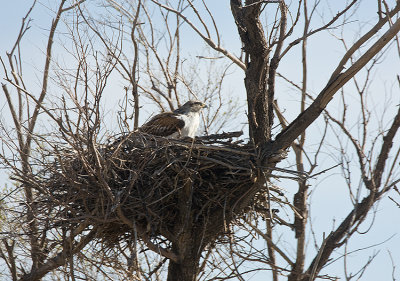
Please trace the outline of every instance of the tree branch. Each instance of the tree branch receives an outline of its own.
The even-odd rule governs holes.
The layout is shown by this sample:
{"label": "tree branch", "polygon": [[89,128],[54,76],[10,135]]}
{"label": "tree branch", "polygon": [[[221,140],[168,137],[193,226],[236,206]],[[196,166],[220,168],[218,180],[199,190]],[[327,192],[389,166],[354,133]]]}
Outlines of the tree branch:
{"label": "tree branch", "polygon": [[[268,146],[267,153],[268,154],[275,152],[280,149],[284,149],[290,146],[293,141],[310,125],[319,117],[323,110],[331,100],[338,90],[344,85],[362,69],[383,47],[387,45],[390,41],[400,30],[400,19],[397,19],[384,35],[383,35],[345,72],[337,74],[337,77],[332,77],[324,89],[320,93],[311,105],[294,120],[288,127],[278,134],[273,143]],[[350,51],[345,54],[344,58],[348,57]],[[358,43],[364,39],[360,39],[356,44]],[[337,67],[339,68],[341,64]]]}
{"label": "tree branch", "polygon": [[[98,229],[94,228],[86,235],[81,238],[71,250],[64,249],[58,254],[37,268],[26,274],[21,277],[19,281],[30,281],[39,280],[46,275],[46,274],[60,266],[65,264],[72,255],[82,250],[88,243],[92,241],[96,234],[97,230]],[[77,235],[84,230],[87,224],[82,224],[78,229],[74,231],[69,238],[71,240]]]}
{"label": "tree branch", "polygon": [[244,63],[238,58],[225,49],[219,45],[218,45],[209,37],[203,34],[189,19],[180,12],[168,6],[162,4],[157,1],[153,0],[151,0],[153,3],[166,10],[174,13],[179,16],[197,33],[210,47],[219,52],[223,54],[227,57],[234,63],[240,67],[241,69],[246,70],[246,67]]}

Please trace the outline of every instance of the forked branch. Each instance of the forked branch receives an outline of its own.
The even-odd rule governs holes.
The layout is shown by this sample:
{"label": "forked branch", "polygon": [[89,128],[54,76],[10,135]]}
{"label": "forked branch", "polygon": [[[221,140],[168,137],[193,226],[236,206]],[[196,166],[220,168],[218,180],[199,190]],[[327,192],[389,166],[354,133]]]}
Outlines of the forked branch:
{"label": "forked branch", "polygon": [[[400,19],[397,19],[384,35],[383,35],[350,67],[344,72],[338,73],[336,76],[332,77],[324,89],[320,93],[311,105],[294,120],[288,127],[278,134],[274,142],[269,147],[268,151],[273,153],[280,149],[284,149],[290,146],[293,141],[310,125],[319,117],[323,110],[331,100],[338,90],[342,87],[362,69],[375,55],[383,49],[400,30]],[[348,56],[348,51],[344,57],[344,58]],[[384,19],[388,22],[388,17]],[[355,43],[357,44],[362,39],[361,39]]]}

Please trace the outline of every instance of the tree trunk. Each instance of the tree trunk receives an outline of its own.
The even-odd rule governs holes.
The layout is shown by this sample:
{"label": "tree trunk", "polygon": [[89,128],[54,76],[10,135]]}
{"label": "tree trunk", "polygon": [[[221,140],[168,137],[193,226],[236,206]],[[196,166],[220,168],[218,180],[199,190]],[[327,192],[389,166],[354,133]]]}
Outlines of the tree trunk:
{"label": "tree trunk", "polygon": [[245,78],[245,84],[247,96],[248,110],[249,132],[251,141],[258,147],[268,142],[271,137],[272,113],[272,105],[269,104],[267,79],[269,70],[269,56],[270,52],[259,17],[261,12],[261,2],[254,1],[249,1],[248,6],[244,9],[240,0],[231,0],[231,9],[236,22],[246,56],[245,61],[246,65]]}
{"label": "tree trunk", "polygon": [[192,208],[193,183],[190,177],[188,173],[187,178],[180,191],[178,201],[179,213],[173,232],[176,239],[172,242],[172,249],[178,257],[179,261],[170,260],[168,268],[168,281],[193,281],[196,279],[198,266],[202,250],[206,242],[202,239],[201,235],[204,231],[205,224],[203,225],[202,221],[196,221]]}
{"label": "tree trunk", "polygon": [[167,281],[192,281],[196,280],[198,265],[198,259],[197,257],[189,256],[190,257],[186,257],[179,263],[177,263],[171,260],[170,259],[168,270],[168,276]]}

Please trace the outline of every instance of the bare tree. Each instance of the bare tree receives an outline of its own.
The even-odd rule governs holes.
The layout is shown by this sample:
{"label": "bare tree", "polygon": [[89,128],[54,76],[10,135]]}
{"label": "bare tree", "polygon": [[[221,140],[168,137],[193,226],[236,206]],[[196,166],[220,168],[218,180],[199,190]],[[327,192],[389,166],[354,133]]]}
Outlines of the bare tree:
{"label": "bare tree", "polygon": [[[400,123],[400,112],[394,107],[387,117],[377,109],[381,123],[372,122],[368,94],[373,72],[385,55],[397,47],[399,55],[400,4],[377,1],[377,20],[353,42],[347,42],[345,33],[358,9],[359,1],[349,1],[334,15],[315,26],[314,22],[322,3],[303,0],[290,4],[285,1],[231,0],[230,6],[242,49],[224,47],[217,16],[206,1],[100,1],[96,7],[86,1],[61,1],[56,9],[50,27],[39,89],[31,86],[24,71],[23,40],[30,28],[30,13],[37,5],[35,0],[25,16],[14,46],[1,60],[3,69],[3,93],[12,125],[2,122],[1,131],[2,146],[1,163],[9,172],[15,185],[2,196],[3,221],[0,254],[12,280],[66,279],[153,280],[243,280],[255,272],[270,271],[274,280],[314,280],[321,278],[336,280],[334,275],[323,271],[331,262],[337,249],[343,248],[347,280],[364,275],[371,259],[355,274],[348,273],[346,264],[347,244],[356,234],[375,206],[400,181],[397,167],[399,148],[395,139]],[[338,150],[331,154],[345,180],[352,208],[341,222],[325,232],[322,241],[316,236],[310,217],[312,181],[338,168],[318,168],[331,146]],[[212,106],[203,116],[203,136],[193,140],[171,140],[140,134],[136,130],[146,117],[149,102],[162,111],[173,110],[189,98],[199,99]],[[309,89],[309,63],[313,58],[308,45],[310,39],[322,34],[329,34],[337,38],[345,50],[325,85],[314,95]],[[225,90],[230,71],[243,71],[247,108],[247,137],[235,140],[241,132],[220,133],[238,122],[240,109]],[[281,106],[284,102],[277,90],[278,80],[294,90],[298,101],[299,115],[291,121]],[[119,82],[118,110],[112,111],[120,128],[107,126],[106,101],[113,81]],[[295,51],[301,53],[301,66],[295,81],[279,69],[283,60]],[[187,34],[193,35],[206,46],[200,55],[185,50]],[[316,147],[309,149],[310,124],[319,124],[322,128]],[[295,180],[297,187],[292,200],[276,180]],[[336,94],[340,100],[334,112],[327,106]],[[279,166],[292,150],[294,155],[288,158],[291,168]],[[311,241],[316,245],[313,254],[306,251],[306,244]],[[294,238],[284,242],[280,237],[293,232]],[[354,93],[348,93],[344,86],[353,82]],[[354,112],[360,112],[356,122],[348,121]],[[353,152],[357,159],[356,173],[351,159]],[[55,52],[69,60],[56,59]],[[259,246],[260,239],[266,244],[265,249]],[[288,250],[285,243],[291,243],[293,250]],[[354,173],[361,179],[355,184]],[[356,102],[348,103],[350,95]]]}

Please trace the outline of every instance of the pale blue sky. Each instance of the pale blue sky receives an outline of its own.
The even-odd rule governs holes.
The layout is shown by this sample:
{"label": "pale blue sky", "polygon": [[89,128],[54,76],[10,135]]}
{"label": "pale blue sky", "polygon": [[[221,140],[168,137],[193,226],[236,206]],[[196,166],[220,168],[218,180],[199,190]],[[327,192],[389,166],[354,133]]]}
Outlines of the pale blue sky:
{"label": "pale blue sky", "polygon": [[[349,250],[366,247],[382,242],[397,233],[395,237],[381,246],[364,250],[351,255],[348,262],[354,266],[353,272],[376,251],[381,249],[380,253],[361,280],[369,281],[390,280],[392,267],[386,250],[391,250],[398,267],[400,266],[400,235],[399,210],[392,202],[385,198],[375,207],[376,215],[375,222],[370,232],[364,235],[359,235],[349,244]],[[339,176],[333,176],[325,179],[322,177],[318,180],[310,180],[314,186],[312,197],[312,222],[321,243],[323,231],[327,234],[331,229],[333,217],[338,225],[350,208],[346,189]],[[321,34],[309,40],[309,93],[316,95],[323,87],[327,81],[330,73],[336,66],[337,60],[343,55],[344,50],[333,37],[328,34]],[[27,75],[33,84],[37,84],[39,78],[31,71],[35,68],[41,68],[44,63],[42,51],[45,47],[52,13],[44,7],[55,3],[51,1],[44,1],[44,6],[39,2],[31,17],[33,18],[32,27],[25,39],[23,52],[25,59]],[[2,38],[0,42],[0,54],[4,59],[5,51],[11,48],[18,32],[22,17],[31,3],[27,0],[16,0],[12,1],[0,0],[2,4],[0,11],[0,30],[2,30]],[[400,103],[399,92],[398,88],[392,86],[394,79],[400,68],[399,59],[394,50],[386,55],[378,72],[374,74],[374,82],[370,89],[373,95],[372,106],[381,109],[384,105],[382,99],[383,94],[393,89],[393,103]],[[239,38],[230,12],[229,1],[210,1],[210,9],[214,12],[217,23],[220,27],[224,47],[238,55],[240,50]],[[299,93],[282,81],[277,79],[277,97],[289,120],[295,118],[298,112]],[[362,13],[353,19],[354,23],[350,27],[346,34],[346,38],[356,38],[360,29],[365,29],[374,23],[376,1],[367,0],[362,2],[360,9]],[[291,53],[282,60],[279,71],[286,74],[290,79],[297,83],[301,83],[301,59],[299,46],[295,47]],[[244,101],[245,95],[243,84],[243,73],[238,68],[233,75],[229,78],[227,87],[235,96]],[[187,29],[187,37],[184,41],[185,52],[192,53],[201,52],[202,42],[197,35]],[[319,131],[322,130],[321,124],[315,124],[309,130],[309,143],[311,147],[319,141]],[[325,272],[333,271],[341,277],[343,269],[343,262],[338,262]],[[294,183],[282,182],[290,198],[295,188]],[[333,15],[345,1],[330,1]],[[111,87],[109,101],[114,97],[112,92],[121,90],[121,84],[117,81]],[[329,18],[327,14],[321,15],[317,14],[312,24],[319,27],[321,19]],[[1,119],[5,118],[6,110],[4,109],[5,101],[2,93],[0,99]],[[321,169],[329,167],[333,163],[331,155],[327,155]],[[252,281],[269,280],[269,276],[266,272],[265,275],[252,278]],[[338,104],[339,100],[337,96],[330,106],[333,111]],[[355,112],[350,115],[356,121],[359,113]],[[282,234],[292,240],[292,233]],[[361,229],[368,229],[368,223],[364,223]],[[399,270],[396,278],[400,278]],[[350,92],[352,86],[347,86]],[[335,139],[329,139],[333,144]],[[335,154],[333,149],[330,154]],[[312,249],[312,243],[308,246]],[[339,253],[344,252],[340,248]],[[336,169],[337,174],[341,171]]]}

